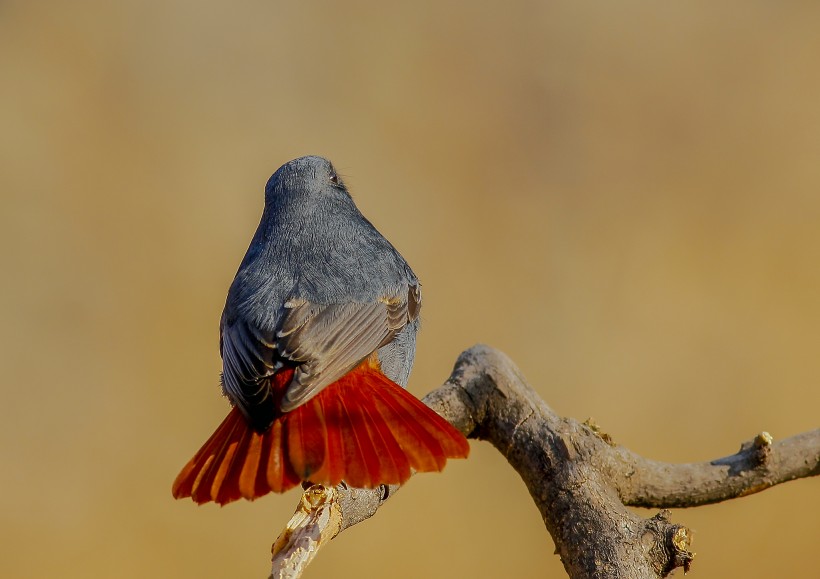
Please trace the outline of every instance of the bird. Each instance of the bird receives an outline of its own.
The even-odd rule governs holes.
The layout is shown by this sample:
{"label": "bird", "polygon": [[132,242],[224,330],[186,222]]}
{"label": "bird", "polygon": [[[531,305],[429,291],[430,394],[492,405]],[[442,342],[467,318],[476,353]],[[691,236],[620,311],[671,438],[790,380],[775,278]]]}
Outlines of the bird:
{"label": "bird", "polygon": [[285,163],[267,180],[262,218],[228,292],[220,322],[221,386],[232,407],[225,419],[175,479],[171,492],[176,499],[189,497],[198,504],[213,502],[222,505],[241,499],[253,500],[271,492],[282,493],[302,483],[367,488],[403,483],[415,472],[441,471],[449,458],[467,458],[470,447],[464,435],[405,389],[414,360],[421,302],[421,283],[400,253],[361,213],[331,161],[318,156],[304,156]]}

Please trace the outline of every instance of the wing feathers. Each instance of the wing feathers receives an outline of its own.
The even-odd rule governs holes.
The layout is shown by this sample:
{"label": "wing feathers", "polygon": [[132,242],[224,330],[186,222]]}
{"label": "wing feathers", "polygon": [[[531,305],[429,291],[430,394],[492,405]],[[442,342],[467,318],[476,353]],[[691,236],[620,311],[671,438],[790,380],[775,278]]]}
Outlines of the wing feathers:
{"label": "wing feathers", "polygon": [[298,363],[297,373],[281,402],[281,410],[287,412],[306,402],[320,391],[343,376],[373,352],[391,341],[404,326],[417,317],[421,299],[419,285],[410,285],[406,294],[386,296],[372,302],[332,304],[316,304],[301,298],[289,299],[281,310],[278,325],[272,329],[263,329],[258,322],[223,314],[221,329],[221,348],[223,360],[223,380],[226,391],[247,416],[253,417],[257,425],[264,426],[268,422],[253,413],[263,414],[263,409],[256,409],[265,402],[268,393],[264,379],[268,377],[286,361]]}
{"label": "wing feathers", "polygon": [[293,332],[280,348],[283,354],[295,360],[305,357],[304,352],[312,353],[306,363],[298,367],[294,381],[280,403],[282,410],[287,412],[304,403],[322,389],[340,378],[373,352],[392,333],[387,323],[385,303],[377,302],[368,304],[347,304],[335,306],[328,306],[297,331]]}

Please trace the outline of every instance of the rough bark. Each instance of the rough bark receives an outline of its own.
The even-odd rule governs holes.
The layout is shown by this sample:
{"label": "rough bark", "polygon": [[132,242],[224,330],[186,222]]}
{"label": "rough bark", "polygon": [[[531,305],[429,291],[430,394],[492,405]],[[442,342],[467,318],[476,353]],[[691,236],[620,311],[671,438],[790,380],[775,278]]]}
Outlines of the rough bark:
{"label": "rough bark", "polygon": [[[704,463],[671,464],[648,460],[616,444],[595,425],[557,416],[527,384],[517,367],[504,354],[481,344],[462,353],[448,382],[425,397],[423,401],[470,437],[489,441],[522,477],[554,541],[568,575],[573,578],[662,578],[678,566],[688,570],[694,554],[689,551],[690,533],[685,527],[671,523],[665,509],[650,519],[643,519],[625,507],[634,506],[663,508],[696,506],[751,494],[786,481],[820,474],[820,429],[774,443],[764,431],[731,456]],[[272,577],[298,577],[315,552],[341,531],[374,515],[380,506],[399,489],[395,486],[366,490],[340,486],[334,489],[312,487],[305,492],[296,514],[275,544]]]}

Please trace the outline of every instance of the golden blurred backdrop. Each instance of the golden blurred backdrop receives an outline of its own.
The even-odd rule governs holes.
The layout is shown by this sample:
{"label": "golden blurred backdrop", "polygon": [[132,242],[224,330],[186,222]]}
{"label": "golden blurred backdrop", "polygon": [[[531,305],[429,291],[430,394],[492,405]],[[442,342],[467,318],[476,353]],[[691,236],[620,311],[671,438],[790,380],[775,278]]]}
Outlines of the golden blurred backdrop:
{"label": "golden blurred backdrop", "polygon": [[[0,5],[0,192],[2,351],[0,573],[4,577],[266,577],[270,544],[294,510],[297,492],[221,508],[171,500],[172,478],[228,411],[219,393],[218,321],[225,293],[261,215],[263,184],[280,164],[302,154],[324,154],[338,166],[360,207],[408,259],[424,283],[423,329],[410,390],[421,396],[446,379],[460,350],[481,341],[509,353],[544,399],[562,415],[595,419],[617,441],[651,458],[682,462],[724,457],[762,429],[780,439],[820,425],[820,3],[806,1],[574,2],[569,0],[465,3],[449,0],[398,3],[224,2],[181,0],[34,2],[7,0]],[[307,577],[562,577],[564,571],[523,484],[488,444],[473,442],[470,460],[452,462],[442,475],[417,476],[376,518],[345,533],[317,558]],[[816,572],[815,552],[820,529],[820,481],[793,482],[752,497],[672,514],[695,531],[695,577],[806,577]]]}

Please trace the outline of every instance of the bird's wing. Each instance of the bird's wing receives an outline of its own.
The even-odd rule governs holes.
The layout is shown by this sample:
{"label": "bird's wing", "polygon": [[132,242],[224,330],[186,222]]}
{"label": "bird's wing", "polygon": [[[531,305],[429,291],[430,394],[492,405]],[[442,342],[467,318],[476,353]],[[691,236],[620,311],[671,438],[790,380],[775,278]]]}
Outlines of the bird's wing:
{"label": "bird's wing", "polygon": [[287,312],[276,335],[277,345],[280,356],[299,363],[293,379],[280,403],[281,411],[290,411],[307,401],[324,388],[340,378],[379,348],[390,342],[403,327],[418,316],[420,294],[418,286],[412,286],[406,296],[384,297],[374,302],[319,305],[303,300],[293,300],[286,304]]}
{"label": "bird's wing", "polygon": [[236,404],[240,406],[246,415],[250,415],[250,409],[263,403],[270,392],[264,379],[274,374],[282,364],[277,361],[276,346],[273,335],[266,336],[252,325],[239,318],[228,321],[223,313],[220,329],[220,349],[223,361],[222,381],[226,392]]}
{"label": "bird's wing", "polygon": [[374,302],[318,305],[303,299],[291,299],[285,305],[282,321],[274,332],[267,333],[241,319],[227,320],[223,317],[221,328],[221,349],[223,361],[223,383],[228,394],[249,416],[251,408],[263,403],[270,394],[266,379],[278,371],[285,359],[297,364],[293,379],[280,402],[281,411],[286,412],[294,409],[340,378],[376,350],[391,341],[404,326],[417,318],[421,300],[419,287],[412,284],[407,295],[384,297]]}

